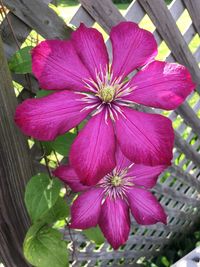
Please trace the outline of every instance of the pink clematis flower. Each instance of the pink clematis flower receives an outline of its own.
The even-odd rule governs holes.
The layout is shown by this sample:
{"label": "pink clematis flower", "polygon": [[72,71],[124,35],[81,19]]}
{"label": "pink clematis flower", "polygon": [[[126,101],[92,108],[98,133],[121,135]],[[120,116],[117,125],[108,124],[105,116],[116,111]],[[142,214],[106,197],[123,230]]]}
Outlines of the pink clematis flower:
{"label": "pink clematis flower", "polygon": [[82,192],[73,203],[71,207],[71,228],[80,229],[85,229],[99,225],[105,237],[114,249],[118,249],[118,247],[126,242],[128,238],[130,230],[130,219],[129,210],[130,210],[138,224],[147,225],[154,224],[158,222],[166,223],[166,215],[164,210],[155,197],[147,190],[154,186],[160,173],[167,167],[163,165],[153,166],[149,166],[134,164],[124,157],[121,151],[117,150],[116,155],[116,166],[111,172],[103,177],[96,186],[86,186],[82,185],[73,168],[65,165],[59,167],[54,171],[54,175],[58,177],[68,185],[76,192],[82,191]]}
{"label": "pink clematis flower", "polygon": [[[90,185],[96,183],[115,167],[115,144],[117,140],[122,151],[126,157],[137,164],[153,165],[169,165],[171,161],[174,136],[171,121],[167,118],[157,114],[147,114],[137,111],[138,104],[169,110],[178,107],[185,99],[195,86],[187,69],[183,66],[154,60],[157,53],[156,41],[151,33],[138,27],[134,22],[123,22],[112,28],[110,36],[113,49],[113,59],[110,67],[109,60],[105,44],[102,36],[96,29],[88,28],[82,24],[72,35],[70,41],[52,40],[43,41],[32,50],[33,71],[42,88],[58,91],[50,95],[39,99],[30,99],[23,102],[16,110],[15,119],[17,124],[25,134],[40,140],[52,140],[73,128],[90,115],[91,118],[84,128],[79,134],[72,146],[70,154],[70,162],[83,182]],[[127,76],[133,71],[144,66],[134,77],[128,80]]]}

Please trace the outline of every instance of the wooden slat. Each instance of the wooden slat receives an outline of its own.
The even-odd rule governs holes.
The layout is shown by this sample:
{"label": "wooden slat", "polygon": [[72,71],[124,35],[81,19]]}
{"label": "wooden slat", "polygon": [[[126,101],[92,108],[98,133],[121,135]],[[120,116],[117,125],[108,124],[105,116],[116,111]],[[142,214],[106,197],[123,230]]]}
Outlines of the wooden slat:
{"label": "wooden slat", "polygon": [[8,68],[3,49],[3,45],[0,38],[0,104],[0,116],[1,120],[0,127],[0,212],[1,216],[0,221],[0,257],[5,266],[14,267],[27,267],[28,265],[23,258],[22,249],[22,245],[25,234],[29,225],[29,221],[24,204],[24,192],[25,186],[29,178],[34,174],[33,165],[32,165],[26,140],[25,139],[15,125],[13,118],[17,102],[12,84],[12,80]]}
{"label": "wooden slat", "polygon": [[182,2],[182,0],[174,0],[171,4],[169,9],[175,21],[179,20],[178,19],[182,14],[185,8]]}
{"label": "wooden slat", "polygon": [[157,29],[160,34],[172,52],[178,62],[188,67],[192,75],[194,80],[200,85],[200,70],[196,61],[188,47],[175,22],[170,12],[165,4],[163,0],[151,0],[151,4],[148,0],[138,0],[153,22]]}
{"label": "wooden slat", "polygon": [[193,149],[184,139],[183,140],[181,136],[176,130],[175,132],[175,146],[181,150],[186,156],[187,158],[192,160],[195,164],[195,165],[199,167],[200,165],[200,154]]}
{"label": "wooden slat", "polygon": [[103,0],[99,1],[89,0],[80,0],[80,1],[83,6],[89,13],[102,27],[105,31],[109,33],[112,27],[120,22],[125,20],[125,19],[118,10],[113,4],[111,0]]}
{"label": "wooden slat", "polygon": [[175,190],[174,189],[164,185],[165,184],[160,185],[162,184],[157,183],[154,188],[154,191],[165,196],[167,196],[173,198],[173,200],[177,200],[181,202],[186,203],[189,205],[199,206],[200,204],[200,199],[196,199],[189,196],[187,196],[182,193]]}
{"label": "wooden slat", "polygon": [[183,36],[184,36],[184,38],[187,44],[191,43],[190,42],[193,38],[196,33],[194,27],[192,23],[190,26],[186,31]]}
{"label": "wooden slat", "polygon": [[[4,47],[6,54],[7,59],[8,59],[14,54],[17,49],[18,51],[18,47],[13,36],[13,34],[14,31],[19,47],[20,46],[23,45],[22,44],[26,39],[30,33],[32,29],[26,24],[16,16],[12,13],[10,11],[7,15],[7,20],[6,17],[2,23],[1,22],[0,29],[0,34],[1,34],[4,45]],[[51,2],[51,0],[42,0],[43,3],[47,4]],[[12,25],[13,31],[13,33],[9,25],[8,23],[8,19],[11,25]]]}
{"label": "wooden slat", "polygon": [[200,36],[200,1],[198,0],[183,0],[184,3],[192,19],[192,21],[196,29],[196,30],[199,34]]}
{"label": "wooden slat", "polygon": [[[71,20],[70,23],[71,24],[77,27],[79,26],[81,21],[85,21],[84,22],[84,23],[87,27],[91,27],[95,22],[95,21],[85,9],[81,6],[79,8]],[[81,17],[81,20],[80,19]]]}
{"label": "wooden slat", "polygon": [[[21,46],[22,44],[26,39],[30,33],[32,29],[21,20],[12,13],[10,11],[7,15],[7,19],[4,19],[0,26],[0,34],[1,34],[4,45],[4,49],[6,54],[7,59],[9,59],[18,49],[18,45]],[[30,74],[28,78],[25,75],[13,74],[13,80],[19,83],[29,90],[34,93],[38,90],[38,84],[36,80]],[[20,95],[17,102],[21,102],[24,98]],[[43,3],[47,4],[51,2],[51,0],[43,0]],[[8,22],[8,21],[8,19],[12,27],[12,31]],[[15,37],[16,38],[13,37],[13,31],[15,35]],[[17,39],[17,44],[15,40],[15,39]],[[24,94],[23,91],[22,94]]]}
{"label": "wooden slat", "polygon": [[198,47],[194,54],[194,56],[198,63],[199,61],[200,63],[200,47]]}
{"label": "wooden slat", "polygon": [[[14,39],[13,34],[8,23],[7,19],[4,19],[0,26],[0,34],[1,34],[4,45],[5,53],[6,51],[6,56],[8,59],[14,54],[17,49],[18,51],[18,46]],[[13,14],[10,11],[7,15],[8,18],[12,26],[19,44],[20,45],[24,42],[31,30],[31,28],[25,24],[18,18]]]}
{"label": "wooden slat", "polygon": [[175,112],[180,114],[184,119],[186,123],[192,127],[192,128],[196,133],[199,137],[200,139],[200,121],[196,114],[193,110],[187,103],[188,102],[184,102],[180,107],[175,110]]}
{"label": "wooden slat", "polygon": [[22,0],[6,0],[5,3],[6,7],[14,14],[30,27],[34,29],[36,31],[41,35],[48,39],[52,39],[69,38],[70,35],[72,31],[56,13],[43,2],[39,0],[33,0],[35,1],[29,0],[24,1]]}
{"label": "wooden slat", "polygon": [[125,16],[126,20],[131,21],[135,21],[133,22],[139,23],[145,15],[145,12],[144,11],[138,3],[137,1],[133,1],[127,10]]}
{"label": "wooden slat", "polygon": [[177,179],[181,179],[184,183],[185,182],[189,185],[191,185],[196,188],[199,193],[200,191],[200,181],[197,180],[194,176],[190,174],[185,171],[182,170],[179,166],[174,165],[170,166],[167,170],[167,171],[171,172],[173,176],[179,178]]}

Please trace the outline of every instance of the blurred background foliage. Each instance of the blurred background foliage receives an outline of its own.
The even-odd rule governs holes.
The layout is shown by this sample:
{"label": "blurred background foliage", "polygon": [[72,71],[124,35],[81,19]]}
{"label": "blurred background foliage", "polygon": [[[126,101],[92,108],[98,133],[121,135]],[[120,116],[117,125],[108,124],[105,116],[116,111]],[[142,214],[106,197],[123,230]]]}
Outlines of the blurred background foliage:
{"label": "blurred background foliage", "polygon": [[169,267],[194,249],[200,246],[200,225],[196,224],[193,229],[193,231],[191,231],[185,235],[185,233],[183,233],[183,237],[177,238],[160,252],[159,255],[149,260],[141,259],[141,265],[147,267]]}

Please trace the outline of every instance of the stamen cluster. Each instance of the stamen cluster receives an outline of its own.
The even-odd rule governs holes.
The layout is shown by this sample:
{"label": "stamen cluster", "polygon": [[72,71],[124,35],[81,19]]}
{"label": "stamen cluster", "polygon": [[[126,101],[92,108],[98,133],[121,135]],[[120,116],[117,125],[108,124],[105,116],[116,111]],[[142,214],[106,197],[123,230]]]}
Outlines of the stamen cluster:
{"label": "stamen cluster", "polygon": [[106,197],[107,195],[112,198],[117,199],[115,198],[120,197],[123,199],[126,195],[126,191],[129,187],[134,186],[134,183],[132,182],[133,178],[128,175],[128,170],[135,164],[131,164],[130,166],[126,168],[121,170],[116,168],[110,173],[105,176],[98,184],[99,186],[104,188],[104,193]]}

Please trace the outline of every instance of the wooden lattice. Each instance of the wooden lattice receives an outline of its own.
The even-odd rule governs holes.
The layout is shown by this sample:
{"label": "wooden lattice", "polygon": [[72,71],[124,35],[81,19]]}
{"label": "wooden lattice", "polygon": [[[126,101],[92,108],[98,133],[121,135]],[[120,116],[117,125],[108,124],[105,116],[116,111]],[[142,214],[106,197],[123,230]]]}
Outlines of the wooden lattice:
{"label": "wooden lattice", "polygon": [[[200,89],[200,46],[192,53],[188,47],[196,34],[200,34],[200,0],[174,0],[168,8],[162,0],[133,0],[126,12],[124,18],[110,0],[80,0],[81,4],[78,10],[69,23],[77,27],[82,22],[91,27],[96,21],[108,34],[112,26],[123,20],[128,20],[140,23],[147,14],[155,26],[154,35],[159,46],[164,40],[170,51],[165,60],[171,62],[176,61],[188,67],[197,85],[196,92],[189,96],[186,102],[175,111],[164,113],[173,121],[180,120],[180,126],[175,129],[175,143],[173,164],[165,173],[160,176],[158,183],[154,189],[154,193],[158,198],[168,214],[168,222],[167,226],[160,224],[146,227],[137,225],[133,219],[131,233],[126,245],[117,251],[113,251],[107,242],[100,247],[96,247],[94,243],[89,242],[80,231],[65,231],[64,235],[67,240],[73,239],[74,250],[72,266],[132,266],[142,257],[150,257],[154,255],[173,239],[183,234],[186,230],[190,230],[195,221],[200,218],[200,210],[198,209],[200,202],[199,194],[200,190],[200,156],[199,152],[200,146],[200,121],[198,117],[200,113],[200,101],[199,97]],[[6,55],[8,59],[23,43],[33,29],[42,36],[49,39],[58,38],[69,38],[72,31],[56,13],[48,6],[49,0],[4,0],[5,5],[9,11],[6,19],[2,21],[0,28]],[[36,80],[31,76],[13,75],[13,79],[24,87],[18,97],[19,102],[28,97],[33,97],[39,88]],[[191,23],[182,35],[176,23],[186,9],[191,17]],[[31,152],[36,170],[44,169],[37,159],[41,159],[41,153],[36,145],[32,145]],[[109,52],[111,50],[109,40],[106,41]],[[198,101],[193,103],[194,96]],[[14,31],[16,41],[13,37]]]}

